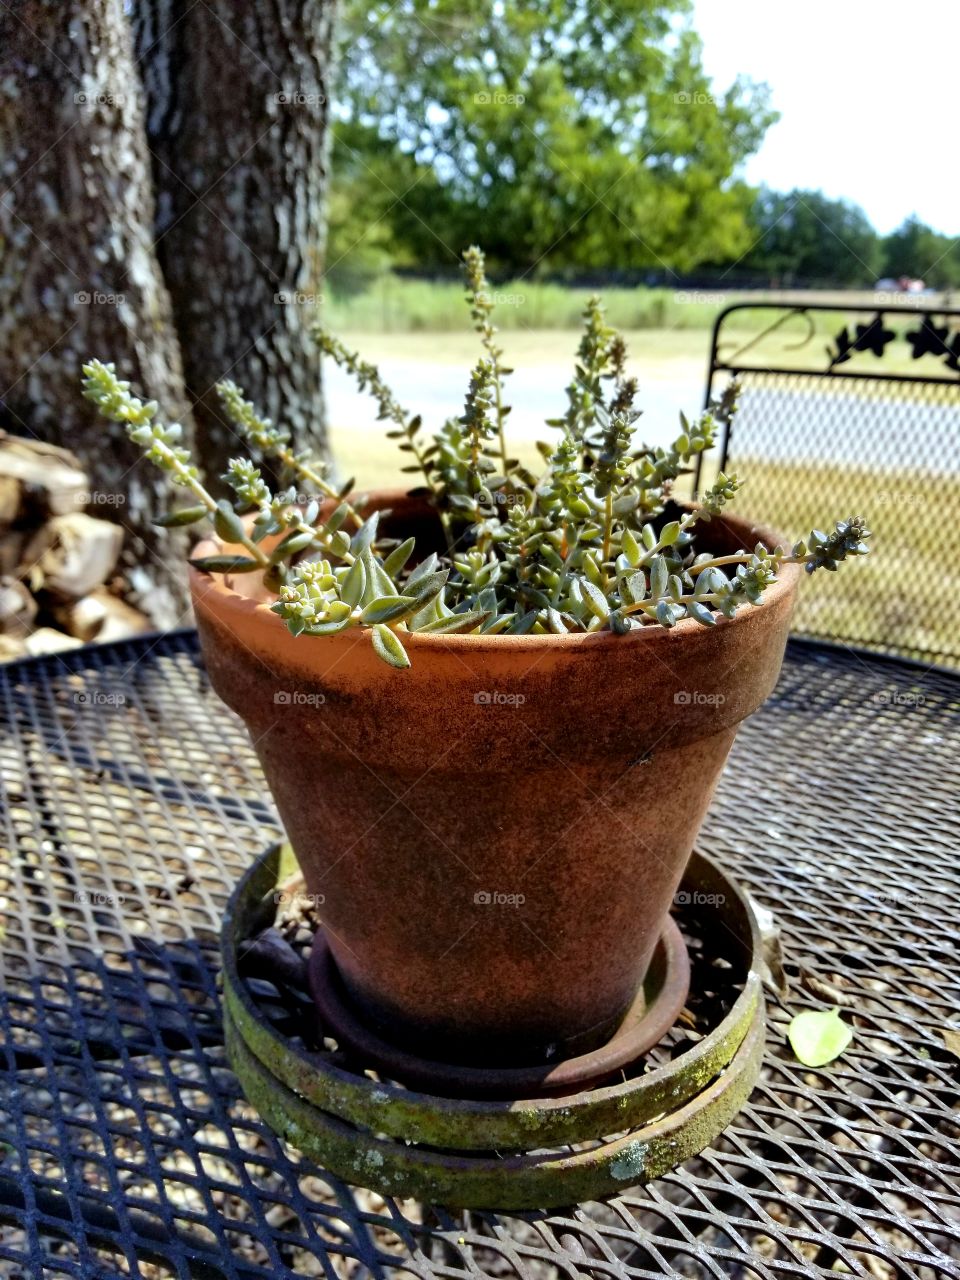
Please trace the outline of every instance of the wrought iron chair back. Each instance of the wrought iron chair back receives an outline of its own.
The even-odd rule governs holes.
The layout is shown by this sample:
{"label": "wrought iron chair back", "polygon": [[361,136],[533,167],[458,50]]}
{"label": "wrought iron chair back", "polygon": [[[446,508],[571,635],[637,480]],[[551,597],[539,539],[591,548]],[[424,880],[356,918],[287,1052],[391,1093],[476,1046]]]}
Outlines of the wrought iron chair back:
{"label": "wrought iron chair back", "polygon": [[960,310],[900,304],[873,306],[817,304],[739,303],[723,310],[713,328],[706,402],[715,399],[731,376],[742,384],[740,409],[723,433],[715,459],[702,459],[693,481],[696,492],[708,487],[718,470],[741,472],[747,480],[739,500],[742,510],[795,538],[828,518],[863,514],[873,532],[873,556],[845,566],[841,583],[817,575],[802,594],[794,622],[796,633],[960,668]]}

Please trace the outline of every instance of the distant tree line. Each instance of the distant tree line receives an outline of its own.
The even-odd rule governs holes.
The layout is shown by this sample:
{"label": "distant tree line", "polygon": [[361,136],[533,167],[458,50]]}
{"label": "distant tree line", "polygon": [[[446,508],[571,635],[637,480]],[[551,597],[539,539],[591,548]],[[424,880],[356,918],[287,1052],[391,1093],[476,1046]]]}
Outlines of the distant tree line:
{"label": "distant tree line", "polygon": [[879,237],[860,208],[815,192],[757,192],[736,176],[775,118],[766,87],[741,78],[719,93],[703,71],[701,42],[690,24],[690,0],[615,0],[598,6],[589,0],[346,0],[342,18],[327,262],[332,279],[348,283],[391,266],[436,273],[454,267],[463,246],[480,239],[498,275],[606,270],[687,276],[705,268],[786,284],[808,282],[866,286],[883,276],[920,276],[936,288],[960,284],[960,249],[913,218],[891,236]]}
{"label": "distant tree line", "polygon": [[960,238],[938,233],[913,215],[894,231],[882,237],[872,226],[863,210],[848,201],[828,199],[822,192],[795,190],[784,194],[761,189],[749,214],[756,241],[738,266],[759,273],[780,284],[819,283],[853,287],[869,285],[882,278],[921,278],[930,288],[943,289],[960,287]]}

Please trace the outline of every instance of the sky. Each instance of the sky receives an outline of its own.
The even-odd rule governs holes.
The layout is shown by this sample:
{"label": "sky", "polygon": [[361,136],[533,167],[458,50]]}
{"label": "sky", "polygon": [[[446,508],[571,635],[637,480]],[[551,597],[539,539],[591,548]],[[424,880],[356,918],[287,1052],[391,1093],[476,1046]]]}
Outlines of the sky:
{"label": "sky", "polygon": [[704,66],[717,88],[725,89],[739,73],[768,84],[781,120],[769,130],[759,152],[746,163],[746,180],[785,191],[794,188],[821,189],[832,198],[847,198],[862,206],[879,232],[888,233],[913,212],[938,231],[960,235],[960,171],[957,142],[960,119],[960,0],[915,0],[903,5],[887,0],[807,0],[800,4],[774,0],[694,0],[694,25],[704,44]]}

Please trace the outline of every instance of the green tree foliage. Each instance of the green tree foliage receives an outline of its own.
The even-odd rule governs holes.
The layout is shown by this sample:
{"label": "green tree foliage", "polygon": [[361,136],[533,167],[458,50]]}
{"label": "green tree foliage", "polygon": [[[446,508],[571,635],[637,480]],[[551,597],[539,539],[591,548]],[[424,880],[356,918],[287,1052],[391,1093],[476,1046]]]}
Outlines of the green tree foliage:
{"label": "green tree foliage", "polygon": [[458,246],[474,238],[481,224],[491,261],[501,268],[582,266],[664,267],[687,271],[704,262],[728,261],[748,249],[751,237],[748,220],[753,194],[737,177],[738,167],[757,147],[773,118],[766,89],[738,79],[727,91],[716,94],[701,65],[701,43],[689,25],[688,0],[618,0],[602,5],[564,0],[353,0],[346,6],[343,25],[330,264],[352,261],[356,253],[374,254],[378,235],[402,258],[424,265],[454,263]]}
{"label": "green tree foliage", "polygon": [[883,274],[895,278],[903,276],[923,279],[927,285],[937,289],[960,287],[960,239],[937,232],[912,215],[900,227],[885,238],[883,245],[884,263]]}
{"label": "green tree foliage", "polygon": [[743,268],[762,273],[781,283],[806,282],[869,287],[882,270],[883,255],[880,239],[862,209],[847,201],[830,199],[821,192],[796,190],[785,194],[762,189],[751,212],[756,242],[741,264]]}

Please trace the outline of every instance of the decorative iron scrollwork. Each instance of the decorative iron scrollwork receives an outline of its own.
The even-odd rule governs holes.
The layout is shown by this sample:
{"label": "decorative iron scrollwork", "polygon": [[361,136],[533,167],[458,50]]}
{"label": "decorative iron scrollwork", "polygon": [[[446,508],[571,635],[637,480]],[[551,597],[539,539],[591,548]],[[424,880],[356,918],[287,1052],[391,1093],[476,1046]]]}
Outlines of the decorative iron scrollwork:
{"label": "decorative iron scrollwork", "polygon": [[949,325],[937,325],[935,317],[925,316],[917,330],[909,332],[905,335],[906,340],[911,346],[914,360],[928,354],[945,360],[946,366],[956,372],[960,373],[960,331],[955,332],[951,341]]}
{"label": "decorative iron scrollwork", "polygon": [[882,313],[878,312],[876,316],[866,324],[856,324],[855,334],[851,336],[848,327],[844,326],[834,338],[834,347],[827,347],[827,353],[830,358],[829,370],[849,360],[854,353],[869,351],[878,357],[882,357],[889,343],[895,339],[897,333],[884,327]]}
{"label": "decorative iron scrollwork", "polygon": [[[833,339],[833,345],[826,348],[829,359],[828,372],[848,361],[855,353],[868,352],[881,358],[898,335],[895,331],[884,327],[884,312],[879,311],[868,323],[856,325],[854,333],[845,325]],[[948,323],[938,324],[935,315],[925,315],[917,328],[902,334],[912,350],[912,358],[917,359],[929,355],[943,360],[947,369],[960,374],[960,329],[952,334]]]}

